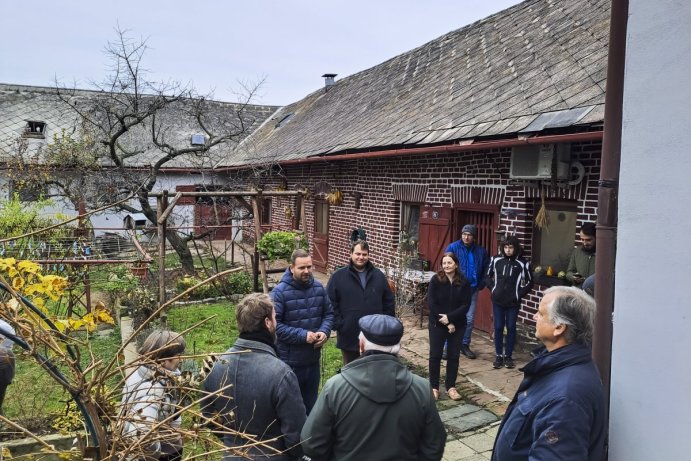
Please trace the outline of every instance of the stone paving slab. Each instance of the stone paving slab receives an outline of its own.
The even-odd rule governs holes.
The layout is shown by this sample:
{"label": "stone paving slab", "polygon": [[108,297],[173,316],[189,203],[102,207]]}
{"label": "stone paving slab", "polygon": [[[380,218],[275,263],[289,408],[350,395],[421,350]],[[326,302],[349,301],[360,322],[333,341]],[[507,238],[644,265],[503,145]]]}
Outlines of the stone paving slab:
{"label": "stone paving slab", "polygon": [[480,410],[458,417],[445,421],[445,424],[449,430],[459,432],[464,432],[475,429],[484,427],[498,420],[497,416],[490,412],[489,411],[480,409]]}

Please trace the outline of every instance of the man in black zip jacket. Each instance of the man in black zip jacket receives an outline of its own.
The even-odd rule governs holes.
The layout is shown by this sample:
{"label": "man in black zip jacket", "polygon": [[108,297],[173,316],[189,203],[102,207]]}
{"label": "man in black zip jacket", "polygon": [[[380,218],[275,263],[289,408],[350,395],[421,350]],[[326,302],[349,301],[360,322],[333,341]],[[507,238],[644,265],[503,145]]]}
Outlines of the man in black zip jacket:
{"label": "man in black zip jacket", "polygon": [[[500,247],[501,254],[492,258],[487,272],[487,286],[491,289],[492,296],[495,332],[494,337],[496,356],[493,366],[495,369],[504,366],[508,368],[514,368],[512,354],[516,338],[516,324],[522,298],[529,293],[533,285],[532,274],[530,263],[521,257],[522,248],[517,238],[512,234],[506,238]],[[505,326],[507,330],[506,344],[504,348],[504,330]]]}
{"label": "man in black zip jacket", "polygon": [[327,292],[333,307],[334,318],[333,327],[338,333],[336,347],[341,349],[344,366],[360,356],[358,336],[360,332],[358,321],[364,316],[374,314],[383,314],[395,316],[395,300],[386,276],[369,261],[369,247],[367,242],[359,240],[351,245],[351,260],[349,266],[340,269],[333,273],[327,285]]}

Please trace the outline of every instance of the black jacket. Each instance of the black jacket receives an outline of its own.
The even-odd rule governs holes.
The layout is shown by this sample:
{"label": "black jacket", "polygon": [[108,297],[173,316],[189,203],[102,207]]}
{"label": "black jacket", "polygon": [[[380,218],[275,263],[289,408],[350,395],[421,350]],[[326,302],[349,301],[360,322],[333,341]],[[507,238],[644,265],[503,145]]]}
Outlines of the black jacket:
{"label": "black jacket", "polygon": [[519,307],[521,303],[521,299],[530,292],[533,285],[532,271],[529,263],[519,255],[515,257],[497,256],[493,257],[490,263],[487,274],[487,286],[491,289],[493,303],[502,307]]}
{"label": "black jacket", "polygon": [[333,273],[327,285],[327,292],[333,307],[334,317],[333,330],[338,331],[337,342],[337,347],[343,350],[356,351],[360,348],[358,337],[360,330],[358,322],[361,317],[372,314],[383,314],[395,316],[395,300],[387,279],[384,274],[369,262],[366,267],[366,283],[363,289],[357,272],[351,262],[349,266],[340,269]]}
{"label": "black jacket", "polygon": [[462,331],[466,325],[466,317],[471,301],[472,293],[472,289],[468,280],[464,277],[461,278],[460,283],[450,283],[446,277],[440,279],[438,275],[434,275],[430,281],[428,292],[428,301],[430,326],[436,325],[437,327],[448,328],[439,322],[439,314],[446,314],[450,322],[453,323],[457,331]]}

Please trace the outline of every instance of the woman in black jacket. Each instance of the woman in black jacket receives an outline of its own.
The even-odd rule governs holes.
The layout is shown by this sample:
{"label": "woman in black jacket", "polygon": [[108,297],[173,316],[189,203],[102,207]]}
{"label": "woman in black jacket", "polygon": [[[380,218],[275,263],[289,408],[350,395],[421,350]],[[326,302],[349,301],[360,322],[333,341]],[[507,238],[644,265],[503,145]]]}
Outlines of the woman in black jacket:
{"label": "woman in black jacket", "polygon": [[460,350],[466,323],[466,315],[470,305],[472,293],[469,281],[463,276],[459,270],[458,260],[454,253],[446,252],[442,259],[442,269],[430,281],[428,292],[429,322],[429,377],[434,397],[438,400],[439,395],[440,366],[444,345],[447,341],[447,370],[445,382],[447,393],[452,400],[460,400],[460,396],[455,387],[459,364]]}

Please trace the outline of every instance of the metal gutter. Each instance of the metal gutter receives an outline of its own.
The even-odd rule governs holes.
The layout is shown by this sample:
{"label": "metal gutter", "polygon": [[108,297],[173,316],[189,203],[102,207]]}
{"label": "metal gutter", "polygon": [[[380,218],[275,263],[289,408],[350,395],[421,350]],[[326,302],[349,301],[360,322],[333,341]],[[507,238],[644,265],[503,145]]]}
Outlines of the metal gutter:
{"label": "metal gutter", "polygon": [[597,309],[593,342],[593,356],[602,378],[606,400],[606,429],[609,424],[609,410],[611,375],[612,331],[612,317],[614,306],[615,263],[616,249],[619,180],[620,169],[625,59],[628,12],[628,0],[612,0],[608,54],[607,79],[607,88],[605,100],[604,133],[600,177],[598,184],[598,206],[596,244],[595,298],[597,303]]}
{"label": "metal gutter", "polygon": [[344,154],[328,155],[281,161],[277,164],[284,165],[289,165],[348,160],[380,158],[402,156],[420,155],[442,153],[458,153],[485,149],[508,148],[522,145],[598,141],[603,140],[603,131],[588,132],[558,135],[551,135],[478,142],[449,144],[437,146],[404,148]]}

